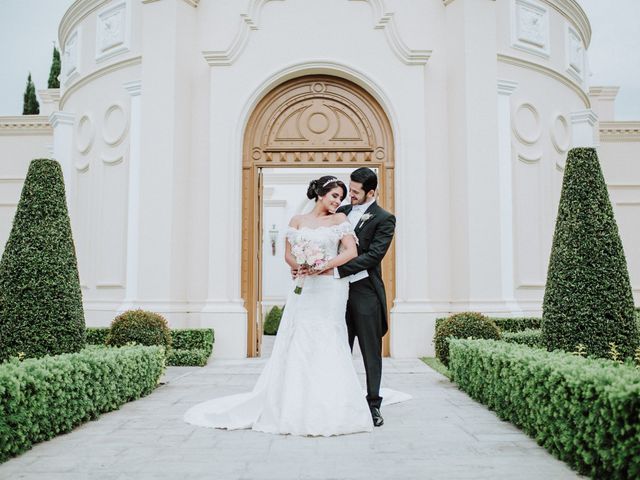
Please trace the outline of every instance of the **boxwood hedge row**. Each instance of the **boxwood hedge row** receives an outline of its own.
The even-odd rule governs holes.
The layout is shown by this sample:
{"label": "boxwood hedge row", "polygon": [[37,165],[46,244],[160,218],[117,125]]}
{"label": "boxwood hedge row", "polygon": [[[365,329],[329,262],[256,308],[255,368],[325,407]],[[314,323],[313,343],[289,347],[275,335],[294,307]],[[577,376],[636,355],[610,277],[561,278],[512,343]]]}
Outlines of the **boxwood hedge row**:
{"label": "boxwood hedge row", "polygon": [[125,403],[151,393],[157,385],[165,365],[164,350],[160,347],[133,347],[111,348],[93,346],[76,353],[42,357],[38,359],[27,359],[21,362],[15,357],[0,365],[0,463],[28,449],[34,444],[71,430],[79,424],[95,418],[102,413],[117,409]]}
{"label": "boxwood hedge row", "polygon": [[[214,329],[172,329],[171,334],[173,347],[167,357],[167,365],[172,366],[205,366],[212,353],[214,340]],[[98,345],[104,345],[109,334],[110,329],[106,327],[87,328],[86,334],[87,344]]]}
{"label": "boxwood hedge row", "polygon": [[498,341],[482,340],[452,339],[450,343],[450,370],[456,383],[473,398],[483,403],[493,410],[503,419],[508,420],[534,438],[542,446],[583,474],[596,478],[619,479],[640,478],[640,373],[632,366],[601,359],[583,358],[559,351],[554,352]]}

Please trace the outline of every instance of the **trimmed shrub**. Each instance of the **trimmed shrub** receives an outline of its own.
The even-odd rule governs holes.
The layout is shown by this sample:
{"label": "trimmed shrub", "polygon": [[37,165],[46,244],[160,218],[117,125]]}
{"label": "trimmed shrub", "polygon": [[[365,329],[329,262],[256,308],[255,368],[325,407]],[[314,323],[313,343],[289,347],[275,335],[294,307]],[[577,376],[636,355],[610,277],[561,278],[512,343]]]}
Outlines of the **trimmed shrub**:
{"label": "trimmed shrub", "polygon": [[482,314],[474,312],[465,312],[453,315],[442,321],[436,330],[434,341],[435,344],[436,356],[445,366],[449,366],[449,338],[471,338],[500,339],[500,333],[498,328],[492,320]]}
{"label": "trimmed shrub", "polygon": [[171,329],[172,341],[172,347],[177,350],[189,350],[198,349],[207,350],[210,355],[212,351],[214,340],[214,329]]}
{"label": "trimmed shrub", "polygon": [[54,437],[98,416],[102,413],[117,409],[125,403],[148,394],[154,390],[164,369],[164,350],[160,347],[137,347],[120,348],[90,347],[78,353],[31,359],[20,362],[15,358],[0,365],[0,463],[28,449],[34,444]]}
{"label": "trimmed shrub", "polygon": [[537,317],[527,317],[501,318],[491,317],[491,320],[497,325],[501,332],[517,332],[532,329],[541,329],[541,318]]}
{"label": "trimmed shrub", "polygon": [[0,361],[23,352],[28,357],[39,357],[80,351],[85,345],[85,324],[75,250],[67,208],[62,172],[58,162],[48,159],[38,159],[31,162],[16,211],[11,232],[0,262]]}
{"label": "trimmed shrub", "polygon": [[27,83],[23,97],[23,115],[35,115],[39,114],[39,103],[37,99],[35,87],[29,72]]}
{"label": "trimmed shrub", "polygon": [[583,474],[596,478],[619,479],[634,479],[640,476],[640,375],[635,367],[601,359],[583,358],[560,351],[551,352],[503,342],[457,339],[450,342],[450,368],[455,382],[473,398],[485,404],[503,419],[509,421],[534,438],[539,444]]}
{"label": "trimmed shrub", "polygon": [[175,329],[171,330],[173,347],[167,358],[167,364],[171,366],[205,366],[212,352],[214,340],[214,331],[211,329]]}
{"label": "trimmed shrub", "polygon": [[282,309],[277,306],[273,306],[267,315],[264,323],[263,330],[265,335],[276,335],[278,330],[281,319],[284,311],[284,306]]}
{"label": "trimmed shrub", "polygon": [[[528,329],[540,329],[541,325],[541,318],[537,317],[515,317],[511,318],[507,317],[489,317],[489,319],[493,321],[500,330],[502,332],[513,332],[522,331]],[[439,325],[447,318],[438,318],[435,325],[436,331]]]}
{"label": "trimmed shrub", "polygon": [[[171,329],[171,350],[168,351],[166,361],[168,366],[205,366],[212,353],[214,340],[214,329]],[[87,345],[106,345],[110,330],[107,326],[104,328],[87,328]]]}
{"label": "trimmed shrub", "polygon": [[512,332],[504,332],[501,336],[501,340],[510,343],[520,344],[535,348],[544,348],[544,345],[542,341],[542,334],[540,329],[527,329],[527,330]]}
{"label": "trimmed shrub", "polygon": [[631,357],[640,340],[634,317],[634,306],[627,265],[605,182],[600,167],[595,148],[574,148],[568,154],[549,265],[543,305],[542,335],[546,346],[549,350],[560,349],[572,352],[578,344],[584,344],[590,355],[606,358],[609,353],[609,342],[615,343],[624,357]]}
{"label": "trimmed shrub", "polygon": [[171,348],[172,342],[171,334],[166,319],[162,316],[156,313],[139,309],[126,311],[121,314],[114,319],[111,325],[110,331],[106,341],[107,345],[114,346],[122,346],[134,342],[141,345],[157,345],[165,347],[167,350]]}
{"label": "trimmed shrub", "polygon": [[107,340],[110,330],[108,327],[102,327],[98,328],[95,327],[91,328],[86,328],[86,345],[106,345]]}
{"label": "trimmed shrub", "polygon": [[211,352],[204,349],[172,349],[167,356],[167,366],[205,366],[211,354]]}

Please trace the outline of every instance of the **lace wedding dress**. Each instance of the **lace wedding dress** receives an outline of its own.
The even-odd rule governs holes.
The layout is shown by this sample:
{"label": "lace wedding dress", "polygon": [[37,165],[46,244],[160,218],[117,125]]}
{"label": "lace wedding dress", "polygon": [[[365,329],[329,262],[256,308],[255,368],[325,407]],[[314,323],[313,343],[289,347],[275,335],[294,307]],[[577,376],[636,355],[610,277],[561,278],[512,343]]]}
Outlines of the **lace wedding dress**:
{"label": "lace wedding dress", "polygon": [[[306,277],[301,295],[295,294],[291,288],[271,355],[252,392],[213,399],[194,406],[183,416],[186,422],[199,426],[232,429],[250,429],[270,433],[318,436],[327,436],[371,431],[373,427],[369,407],[355,371],[348,342],[345,314],[349,288],[347,279],[336,279],[328,275]],[[286,236],[291,244],[303,240],[309,240],[320,245],[327,253],[337,254],[340,241],[344,235],[354,235],[353,228],[349,222],[329,227],[289,229]],[[404,400],[411,396],[389,391],[390,396],[383,404]]]}

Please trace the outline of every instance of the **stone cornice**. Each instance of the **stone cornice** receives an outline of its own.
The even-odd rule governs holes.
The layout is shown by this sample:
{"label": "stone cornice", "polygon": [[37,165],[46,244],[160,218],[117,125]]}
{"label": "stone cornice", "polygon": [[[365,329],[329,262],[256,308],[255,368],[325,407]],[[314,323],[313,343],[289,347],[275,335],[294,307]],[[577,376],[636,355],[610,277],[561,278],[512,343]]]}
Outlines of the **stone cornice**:
{"label": "stone cornice", "polygon": [[586,108],[591,108],[591,103],[589,97],[581,87],[573,80],[569,77],[557,71],[543,65],[516,57],[510,56],[511,55],[497,54],[498,61],[504,63],[509,64],[539,72],[559,81],[572,89],[582,100]]}
{"label": "stone cornice", "polygon": [[597,97],[601,98],[605,100],[614,100],[618,93],[620,87],[614,86],[591,86],[589,90],[589,97]]}
{"label": "stone cornice", "polygon": [[0,117],[0,135],[52,135],[53,131],[52,127],[47,116],[43,115],[23,115],[21,116],[4,116]]}
{"label": "stone cornice", "polygon": [[105,75],[124,68],[135,65],[140,64],[142,60],[142,56],[136,56],[115,62],[97,70],[96,70],[75,82],[67,88],[65,90],[60,99],[60,109],[63,109],[70,95],[83,86]]}
{"label": "stone cornice", "polygon": [[585,12],[576,0],[541,0],[551,6],[568,20],[579,32],[583,40],[585,49],[588,49],[591,40],[592,32],[589,20]]}
{"label": "stone cornice", "polygon": [[600,122],[599,128],[600,140],[604,142],[636,142],[640,141],[640,121],[611,121],[607,122]]}
{"label": "stone cornice", "polygon": [[48,118],[49,118],[49,122],[54,129],[59,125],[73,125],[75,121],[75,115],[70,113],[59,111],[57,111],[50,114]]}
{"label": "stone cornice", "polygon": [[72,31],[76,25],[90,14],[105,4],[109,2],[109,0],[76,0],[67,10],[63,16],[58,29],[58,39],[61,52],[64,52],[65,43],[68,36]]}

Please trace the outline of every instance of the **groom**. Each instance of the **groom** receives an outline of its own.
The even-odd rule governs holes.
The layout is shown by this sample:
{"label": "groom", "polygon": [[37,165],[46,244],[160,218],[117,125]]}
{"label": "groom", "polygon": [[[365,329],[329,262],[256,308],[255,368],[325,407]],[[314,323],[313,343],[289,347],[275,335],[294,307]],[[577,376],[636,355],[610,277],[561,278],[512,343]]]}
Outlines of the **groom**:
{"label": "groom", "polygon": [[381,262],[392,242],[395,226],[395,216],[376,205],[375,194],[378,184],[377,176],[371,169],[365,167],[354,170],[350,176],[349,193],[351,204],[339,208],[337,212],[344,212],[354,227],[358,240],[358,256],[336,269],[336,276],[349,278],[350,284],[346,315],[349,341],[352,350],[356,336],[363,356],[367,382],[367,399],[371,411],[373,422],[376,427],[383,425],[384,421],[380,411],[381,403],[380,390],[382,363],[382,338],[388,330],[386,303],[386,296],[381,271]]}

